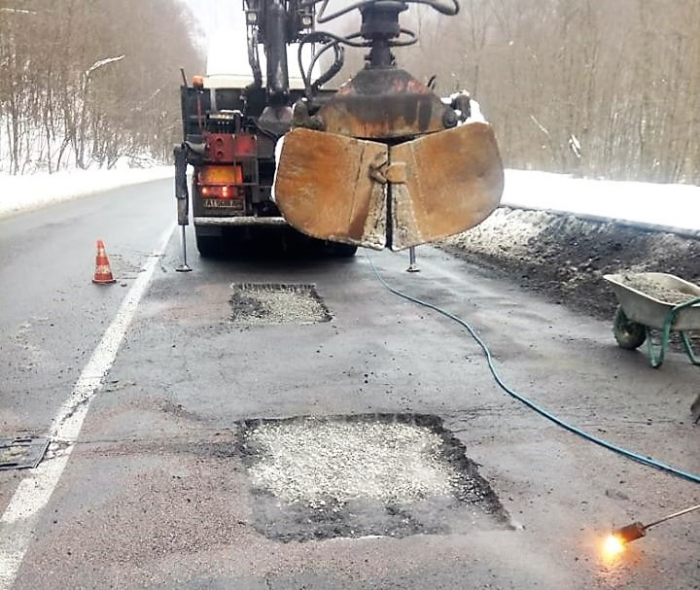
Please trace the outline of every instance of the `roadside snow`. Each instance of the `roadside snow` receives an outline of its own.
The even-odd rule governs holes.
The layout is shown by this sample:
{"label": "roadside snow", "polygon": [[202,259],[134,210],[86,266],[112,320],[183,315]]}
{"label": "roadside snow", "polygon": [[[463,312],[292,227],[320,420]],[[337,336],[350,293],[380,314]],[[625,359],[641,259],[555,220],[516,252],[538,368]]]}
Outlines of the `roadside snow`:
{"label": "roadside snow", "polygon": [[[568,175],[518,170],[506,170],[502,205],[513,208],[540,210],[572,214],[582,218],[610,220],[620,223],[670,231],[696,237],[700,236],[700,187],[692,185],[669,185],[635,182],[622,182],[573,178]],[[123,186],[172,177],[175,170],[168,165],[141,169],[66,171],[49,175],[44,173],[19,176],[0,174],[0,218],[24,211],[36,209],[57,202],[94,194]]]}
{"label": "roadside snow", "polygon": [[172,177],[174,173],[173,166],[158,166],[144,169],[93,170],[78,170],[57,172],[53,174],[43,173],[16,176],[0,173],[0,218],[35,209],[59,202],[95,194],[124,186]]}
{"label": "roadside snow", "polygon": [[692,236],[700,236],[700,187],[692,185],[679,185],[597,180],[573,178],[568,175],[518,170],[507,170],[505,176],[505,190],[501,204],[510,207],[568,213],[584,218],[616,221],[625,224],[671,231]]}

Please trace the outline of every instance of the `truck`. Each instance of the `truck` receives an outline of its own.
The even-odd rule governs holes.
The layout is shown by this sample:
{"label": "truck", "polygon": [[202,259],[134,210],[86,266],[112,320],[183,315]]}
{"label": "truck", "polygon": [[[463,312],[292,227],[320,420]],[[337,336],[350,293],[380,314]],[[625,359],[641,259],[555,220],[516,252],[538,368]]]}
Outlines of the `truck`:
{"label": "truck", "polygon": [[[188,225],[190,197],[196,244],[201,257],[221,255],[227,245],[253,239],[261,234],[274,232],[277,236],[300,238],[304,235],[294,232],[280,214],[272,195],[275,166],[275,144],[290,129],[292,113],[290,106],[304,96],[304,88],[297,64],[294,43],[280,43],[277,37],[264,44],[265,52],[261,56],[254,46],[248,55],[248,47],[259,39],[261,25],[270,21],[264,5],[248,36],[247,44],[245,32],[234,37],[228,47],[232,60],[210,59],[204,76],[194,76],[190,84],[184,75],[180,92],[183,134],[183,143],[175,147],[176,179],[176,194],[178,201],[178,218],[180,225]],[[303,16],[308,13],[290,5],[276,17],[301,32],[309,23]],[[308,238],[308,243],[336,255],[346,257],[354,255],[357,248],[353,246]],[[280,62],[287,61],[280,76],[266,75],[268,54],[271,71],[280,70]],[[186,168],[192,166],[191,181],[187,179]],[[270,24],[262,29],[269,34]]]}
{"label": "truck", "polygon": [[[441,100],[430,87],[399,68],[392,49],[415,43],[418,37],[399,23],[399,16],[413,3],[425,4],[448,16],[458,13],[458,0],[364,0],[339,6],[329,14],[329,0],[244,0],[246,51],[235,51],[239,59],[232,74],[212,73],[181,86],[183,141],[175,150],[178,221],[182,228],[189,223],[188,165],[192,166],[191,205],[197,247],[202,257],[220,254],[227,235],[246,236],[261,228],[288,227],[343,256],[353,256],[358,247],[399,250],[434,241],[465,230],[483,221],[498,206],[503,188],[503,170],[493,130],[486,122],[470,119],[470,98],[466,91]],[[347,46],[368,49],[364,68],[335,92],[324,87],[342,68]],[[345,35],[316,29],[355,10],[360,10],[362,26],[358,32]]]}

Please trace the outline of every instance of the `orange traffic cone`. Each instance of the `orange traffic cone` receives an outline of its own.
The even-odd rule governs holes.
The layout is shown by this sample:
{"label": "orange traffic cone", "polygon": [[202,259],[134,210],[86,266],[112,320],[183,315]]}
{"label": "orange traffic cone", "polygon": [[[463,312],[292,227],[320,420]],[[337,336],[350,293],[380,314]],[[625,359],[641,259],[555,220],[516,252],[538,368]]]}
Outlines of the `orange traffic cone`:
{"label": "orange traffic cone", "polygon": [[97,244],[96,269],[92,282],[96,284],[106,284],[115,283],[116,281],[112,274],[108,258],[105,251],[104,241],[98,239]]}

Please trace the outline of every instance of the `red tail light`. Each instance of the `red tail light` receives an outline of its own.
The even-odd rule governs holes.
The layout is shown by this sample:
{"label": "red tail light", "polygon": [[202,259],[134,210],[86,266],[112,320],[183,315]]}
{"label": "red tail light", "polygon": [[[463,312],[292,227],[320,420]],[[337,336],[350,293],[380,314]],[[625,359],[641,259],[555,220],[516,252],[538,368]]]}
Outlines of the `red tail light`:
{"label": "red tail light", "polygon": [[210,186],[200,186],[200,194],[202,198],[234,199],[244,197],[244,188],[235,186]]}
{"label": "red tail light", "polygon": [[202,167],[199,173],[199,180],[200,184],[213,185],[238,185],[243,183],[243,170],[240,164],[234,165],[214,165]]}

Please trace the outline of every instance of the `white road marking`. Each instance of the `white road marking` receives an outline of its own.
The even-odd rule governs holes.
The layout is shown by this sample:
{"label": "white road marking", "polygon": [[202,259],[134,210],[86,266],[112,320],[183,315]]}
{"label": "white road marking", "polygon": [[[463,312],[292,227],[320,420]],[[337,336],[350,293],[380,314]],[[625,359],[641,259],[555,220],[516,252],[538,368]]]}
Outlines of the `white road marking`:
{"label": "white road marking", "polygon": [[39,514],[49,501],[67,464],[74,445],[78,438],[92,400],[102,387],[106,374],[111,368],[140,301],[148,287],[154,271],[164,253],[175,227],[173,224],[161,237],[157,247],[122,302],[118,311],[79,377],[70,395],[53,420],[50,430],[51,440],[66,445],[47,457],[28,477],[21,481],[0,519],[0,590],[11,590],[22,562],[34,534]]}

